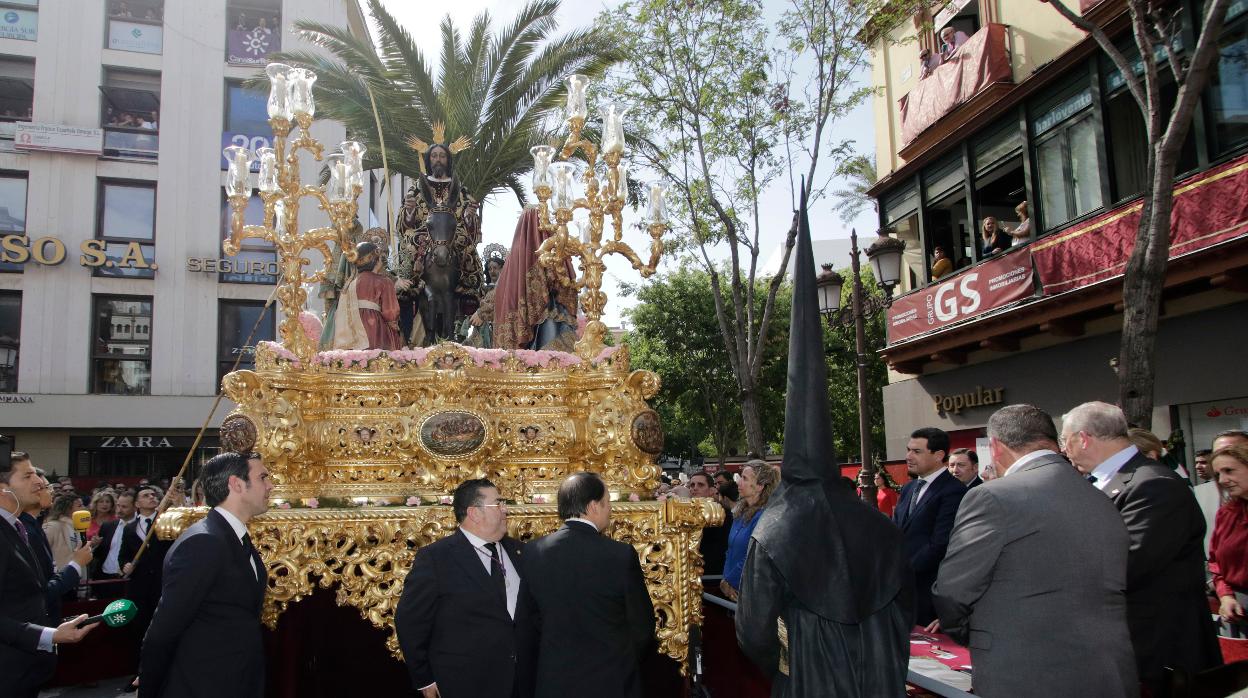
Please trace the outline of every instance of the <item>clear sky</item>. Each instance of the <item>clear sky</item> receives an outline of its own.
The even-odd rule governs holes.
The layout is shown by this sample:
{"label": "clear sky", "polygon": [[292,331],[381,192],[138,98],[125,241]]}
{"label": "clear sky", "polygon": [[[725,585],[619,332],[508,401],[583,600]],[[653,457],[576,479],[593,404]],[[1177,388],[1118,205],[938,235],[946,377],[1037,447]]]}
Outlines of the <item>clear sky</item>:
{"label": "clear sky", "polygon": [[[383,0],[383,4],[410,33],[431,63],[437,63],[441,40],[439,26],[443,17],[449,14],[457,26],[467,28],[478,14],[488,10],[496,26],[505,26],[523,4],[520,0],[457,0],[451,3],[431,3],[424,0]],[[781,243],[791,221],[792,211],[788,178],[783,177],[764,193],[761,203],[762,241],[759,265],[765,264]],[[843,224],[827,199],[822,199],[809,211],[814,239],[847,238],[852,224],[870,241],[878,224],[874,211],[868,209],[849,225]],[[509,247],[520,209],[514,195],[499,192],[488,200],[483,211],[483,240],[485,244],[496,242]],[[604,289],[609,298],[603,321],[612,326],[621,325],[623,310],[636,300],[620,296],[616,290],[617,281],[636,282],[641,278],[621,256],[608,257]],[[858,142],[858,149],[874,159],[871,106],[867,102],[825,130],[825,138],[852,138]],[[591,25],[602,9],[618,4],[613,0],[565,0],[559,12],[561,27],[571,28]],[[634,229],[624,237],[644,256],[648,237]],[[763,0],[767,16],[777,17],[788,4],[787,0]],[[626,231],[644,212],[625,209]],[[834,165],[825,159],[819,166],[826,175]],[[715,251],[719,258],[728,258],[727,245]],[[850,266],[847,254],[838,266]],[[675,261],[669,257],[663,263],[669,266]],[[804,171],[808,165],[801,164],[797,171]]]}

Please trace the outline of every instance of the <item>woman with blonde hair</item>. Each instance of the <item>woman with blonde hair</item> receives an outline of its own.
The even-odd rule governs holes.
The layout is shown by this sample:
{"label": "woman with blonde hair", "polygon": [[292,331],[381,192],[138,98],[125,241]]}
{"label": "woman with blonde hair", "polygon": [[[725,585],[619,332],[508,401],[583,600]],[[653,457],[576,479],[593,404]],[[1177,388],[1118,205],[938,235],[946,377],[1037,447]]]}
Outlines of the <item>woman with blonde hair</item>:
{"label": "woman with blonde hair", "polygon": [[727,598],[736,602],[751,536],[771,495],[775,491],[780,479],[778,470],[762,460],[751,460],[743,465],[737,480],[740,496],[733,510],[733,522],[730,530],[724,568],[724,577],[721,583],[721,590]]}
{"label": "woman with blonde hair", "polygon": [[73,526],[72,513],[81,506],[78,496],[72,495],[59,495],[54,501],[43,527],[44,532],[52,552],[55,568],[60,569],[69,564],[73,554],[80,544],[79,537]]}
{"label": "woman with blonde hair", "polygon": [[88,509],[91,515],[91,522],[87,531],[87,539],[96,537],[102,524],[116,519],[116,498],[112,490],[105,489],[97,491],[92,497]]}

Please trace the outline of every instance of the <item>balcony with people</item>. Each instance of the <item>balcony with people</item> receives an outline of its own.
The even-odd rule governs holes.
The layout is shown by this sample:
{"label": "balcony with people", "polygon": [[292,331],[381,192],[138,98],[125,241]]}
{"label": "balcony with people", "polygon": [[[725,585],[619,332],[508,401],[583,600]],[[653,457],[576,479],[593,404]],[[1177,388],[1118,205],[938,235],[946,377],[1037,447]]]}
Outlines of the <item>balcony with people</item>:
{"label": "balcony with people", "polygon": [[989,23],[970,35],[958,27],[950,25],[943,27],[935,47],[924,47],[920,49],[919,79],[915,87],[898,100],[901,128],[901,154],[904,158],[919,145],[924,134],[948,114],[973,101],[991,104],[994,88],[1011,85],[1013,80],[1008,47],[1009,33],[1006,25]]}
{"label": "balcony with people", "polygon": [[[881,226],[906,244],[897,299],[890,310],[887,360],[902,372],[921,372],[928,362],[963,362],[967,354],[989,348],[1016,350],[1020,338],[1038,333],[1066,337],[1081,336],[1087,323],[1121,314],[1122,277],[1134,240],[1147,181],[1148,144],[1143,118],[1117,67],[1100,51],[1060,58],[1061,69],[996,102],[992,111],[971,119],[881,180],[871,193],[878,197]],[[1248,287],[1248,192],[1248,85],[1242,59],[1248,44],[1248,3],[1238,3],[1229,10],[1210,80],[1178,156],[1167,287],[1177,296]],[[1164,51],[1155,57],[1164,109],[1172,109],[1178,93]],[[1135,74],[1143,74],[1145,65],[1129,36],[1118,40]],[[1190,36],[1173,47],[1180,60],[1190,51]]]}
{"label": "balcony with people", "polygon": [[106,78],[106,85],[99,87],[103,97],[102,101],[101,126],[104,131],[103,151],[105,156],[154,160],[158,157],[159,143],[160,89],[158,75],[110,73]]}
{"label": "balcony with people", "polygon": [[264,66],[268,61],[268,56],[281,50],[282,25],[280,0],[229,0],[227,7],[226,61],[228,65],[250,66]]}

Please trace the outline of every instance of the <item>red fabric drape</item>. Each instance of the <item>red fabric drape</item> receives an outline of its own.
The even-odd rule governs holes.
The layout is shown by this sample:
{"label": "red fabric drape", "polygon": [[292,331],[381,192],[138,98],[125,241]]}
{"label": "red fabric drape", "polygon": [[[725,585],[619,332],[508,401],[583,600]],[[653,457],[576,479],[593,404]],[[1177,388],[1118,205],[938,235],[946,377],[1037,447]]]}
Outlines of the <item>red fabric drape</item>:
{"label": "red fabric drape", "polygon": [[[529,207],[523,212],[518,222],[510,250],[495,291],[495,310],[494,347],[506,349],[527,349],[534,337],[534,329],[546,316],[552,282],[548,270],[539,263],[537,252],[543,241],[552,235],[540,229],[537,208]],[[574,290],[561,286],[555,299],[571,313],[578,307]],[[570,260],[565,263],[567,278],[574,278]]]}
{"label": "red fabric drape", "polygon": [[[1137,200],[1031,245],[1032,256],[1046,296],[1060,293],[1122,275],[1134,245],[1142,204]],[[1190,253],[1248,232],[1248,157],[1244,157],[1186,179],[1176,184],[1171,223],[1171,259]]]}
{"label": "red fabric drape", "polygon": [[990,83],[1012,80],[1012,73],[1005,47],[1006,26],[999,24],[988,24],[969,38],[949,60],[939,66],[926,78],[920,80],[913,90],[899,100],[902,128],[902,143],[907,146],[922,132],[960,104],[968,100]]}

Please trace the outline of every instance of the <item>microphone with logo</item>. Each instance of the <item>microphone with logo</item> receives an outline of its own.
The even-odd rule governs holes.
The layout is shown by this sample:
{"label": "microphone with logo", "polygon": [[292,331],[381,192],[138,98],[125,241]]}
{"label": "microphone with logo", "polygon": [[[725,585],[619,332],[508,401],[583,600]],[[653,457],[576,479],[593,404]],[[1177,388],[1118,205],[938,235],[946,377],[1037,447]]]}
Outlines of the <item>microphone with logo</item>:
{"label": "microphone with logo", "polygon": [[108,627],[116,628],[127,625],[137,615],[137,606],[131,601],[127,599],[119,599],[112,602],[107,606],[102,614],[86,618],[78,623],[76,627],[80,628],[97,623],[102,622]]}
{"label": "microphone with logo", "polygon": [[77,533],[85,535],[90,527],[92,520],[91,512],[86,510],[79,510],[72,513],[72,523],[74,528]]}

